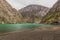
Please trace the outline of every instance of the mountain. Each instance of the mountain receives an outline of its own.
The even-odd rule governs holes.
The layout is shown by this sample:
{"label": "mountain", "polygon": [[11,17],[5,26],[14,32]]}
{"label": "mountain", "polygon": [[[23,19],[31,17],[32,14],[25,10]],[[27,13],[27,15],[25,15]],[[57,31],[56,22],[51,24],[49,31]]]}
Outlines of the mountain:
{"label": "mountain", "polygon": [[18,10],[22,15],[25,20],[23,21],[27,22],[31,22],[35,23],[36,22],[40,22],[40,19],[44,16],[46,15],[49,10],[50,9],[41,5],[32,4],[30,5],[29,5],[19,10]]}
{"label": "mountain", "polygon": [[59,2],[55,3],[55,4],[50,10],[47,14],[48,15],[44,16],[41,22],[42,23],[53,24],[60,24],[60,0],[57,1]]}
{"label": "mountain", "polygon": [[14,23],[21,23],[21,19],[22,15],[14,8],[12,8],[12,6],[5,0],[0,0],[0,24],[4,24],[9,23],[7,24]]}

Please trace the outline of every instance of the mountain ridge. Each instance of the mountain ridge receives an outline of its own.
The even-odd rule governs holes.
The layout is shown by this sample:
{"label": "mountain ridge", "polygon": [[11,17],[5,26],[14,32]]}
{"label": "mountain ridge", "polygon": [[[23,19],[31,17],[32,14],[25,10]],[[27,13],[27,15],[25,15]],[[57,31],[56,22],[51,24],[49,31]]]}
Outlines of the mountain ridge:
{"label": "mountain ridge", "polygon": [[[37,19],[40,20],[43,16],[47,15],[46,14],[49,10],[49,8],[39,5],[34,4],[30,4],[32,5],[29,5],[17,11],[21,13],[24,18],[28,19],[30,19],[26,21],[32,20],[29,22],[32,22]],[[35,18],[36,18],[36,19],[35,20]]]}
{"label": "mountain ridge", "polygon": [[56,4],[55,2],[55,4],[50,10],[46,16],[42,19],[41,23],[53,24],[60,24],[60,15],[59,17],[60,13],[60,0],[58,0]]}
{"label": "mountain ridge", "polygon": [[[19,13],[15,8],[11,8],[13,7],[5,0],[0,0],[0,22],[1,24],[5,24],[9,23],[7,24],[14,23],[20,23],[21,21],[21,17],[22,17],[20,13],[19,15]],[[17,15],[18,15],[18,16],[17,17]],[[19,18],[20,18],[20,19],[19,20]]]}

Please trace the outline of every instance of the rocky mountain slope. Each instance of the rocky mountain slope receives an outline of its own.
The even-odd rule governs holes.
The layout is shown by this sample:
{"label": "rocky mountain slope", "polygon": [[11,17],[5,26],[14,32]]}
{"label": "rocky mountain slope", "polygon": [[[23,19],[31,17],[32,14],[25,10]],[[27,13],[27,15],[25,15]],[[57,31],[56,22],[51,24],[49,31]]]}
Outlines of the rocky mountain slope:
{"label": "rocky mountain slope", "polygon": [[42,23],[54,24],[60,24],[60,0],[57,1],[59,2],[55,3],[55,4],[50,10],[47,14],[48,15],[44,16],[41,22]]}
{"label": "rocky mountain slope", "polygon": [[12,23],[20,23],[21,21],[21,16],[22,18],[21,14],[18,13],[16,9],[12,8],[10,4],[5,0],[0,0],[0,23],[2,24],[6,23],[4,24],[9,23],[9,24]]}
{"label": "rocky mountain slope", "polygon": [[27,22],[33,22],[34,23],[38,21],[39,23],[41,19],[41,18],[46,15],[46,14],[49,10],[50,9],[41,5],[32,4],[30,5],[29,5],[19,10],[19,11],[22,15],[26,21]]}

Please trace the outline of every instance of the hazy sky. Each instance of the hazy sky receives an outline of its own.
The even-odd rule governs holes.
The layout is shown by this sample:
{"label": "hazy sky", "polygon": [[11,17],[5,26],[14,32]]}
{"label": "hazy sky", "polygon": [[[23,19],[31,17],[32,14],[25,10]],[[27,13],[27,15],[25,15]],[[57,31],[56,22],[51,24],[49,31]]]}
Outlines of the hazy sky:
{"label": "hazy sky", "polygon": [[17,9],[17,10],[22,8],[30,4],[37,4],[49,7],[52,7],[53,5],[53,3],[54,5],[57,0],[7,0],[12,6],[13,7]]}

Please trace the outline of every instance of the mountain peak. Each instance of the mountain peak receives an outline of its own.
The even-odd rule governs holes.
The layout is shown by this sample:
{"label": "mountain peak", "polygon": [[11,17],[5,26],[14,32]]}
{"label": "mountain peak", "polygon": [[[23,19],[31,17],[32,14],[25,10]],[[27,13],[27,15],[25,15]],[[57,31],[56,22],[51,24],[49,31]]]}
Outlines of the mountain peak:
{"label": "mountain peak", "polygon": [[[21,14],[19,14],[15,8],[11,8],[13,7],[5,0],[0,0],[0,23],[17,23],[19,21],[20,23],[19,19],[20,20],[19,18],[21,18]],[[17,15],[18,15],[18,16],[17,17]]]}
{"label": "mountain peak", "polygon": [[[19,10],[19,11],[22,15],[24,17],[27,19],[28,18],[32,20],[33,20],[33,18],[34,16],[34,20],[37,16],[37,20],[38,18],[39,20],[44,16],[46,15],[49,10],[49,8],[39,5],[33,4],[32,4],[30,5],[29,5]],[[32,15],[33,15],[33,16],[32,16]]]}
{"label": "mountain peak", "polygon": [[[20,12],[30,12],[35,11],[33,12],[40,11],[48,12],[49,9],[50,8],[46,7],[40,5],[33,4],[29,5],[19,10]],[[42,16],[47,15],[45,14],[43,15],[39,15]],[[28,13],[28,14],[29,14],[30,13]]]}
{"label": "mountain peak", "polygon": [[41,23],[45,23],[52,24],[50,23],[55,24],[60,24],[60,0],[58,0],[56,4],[52,7],[46,16],[42,19]]}

